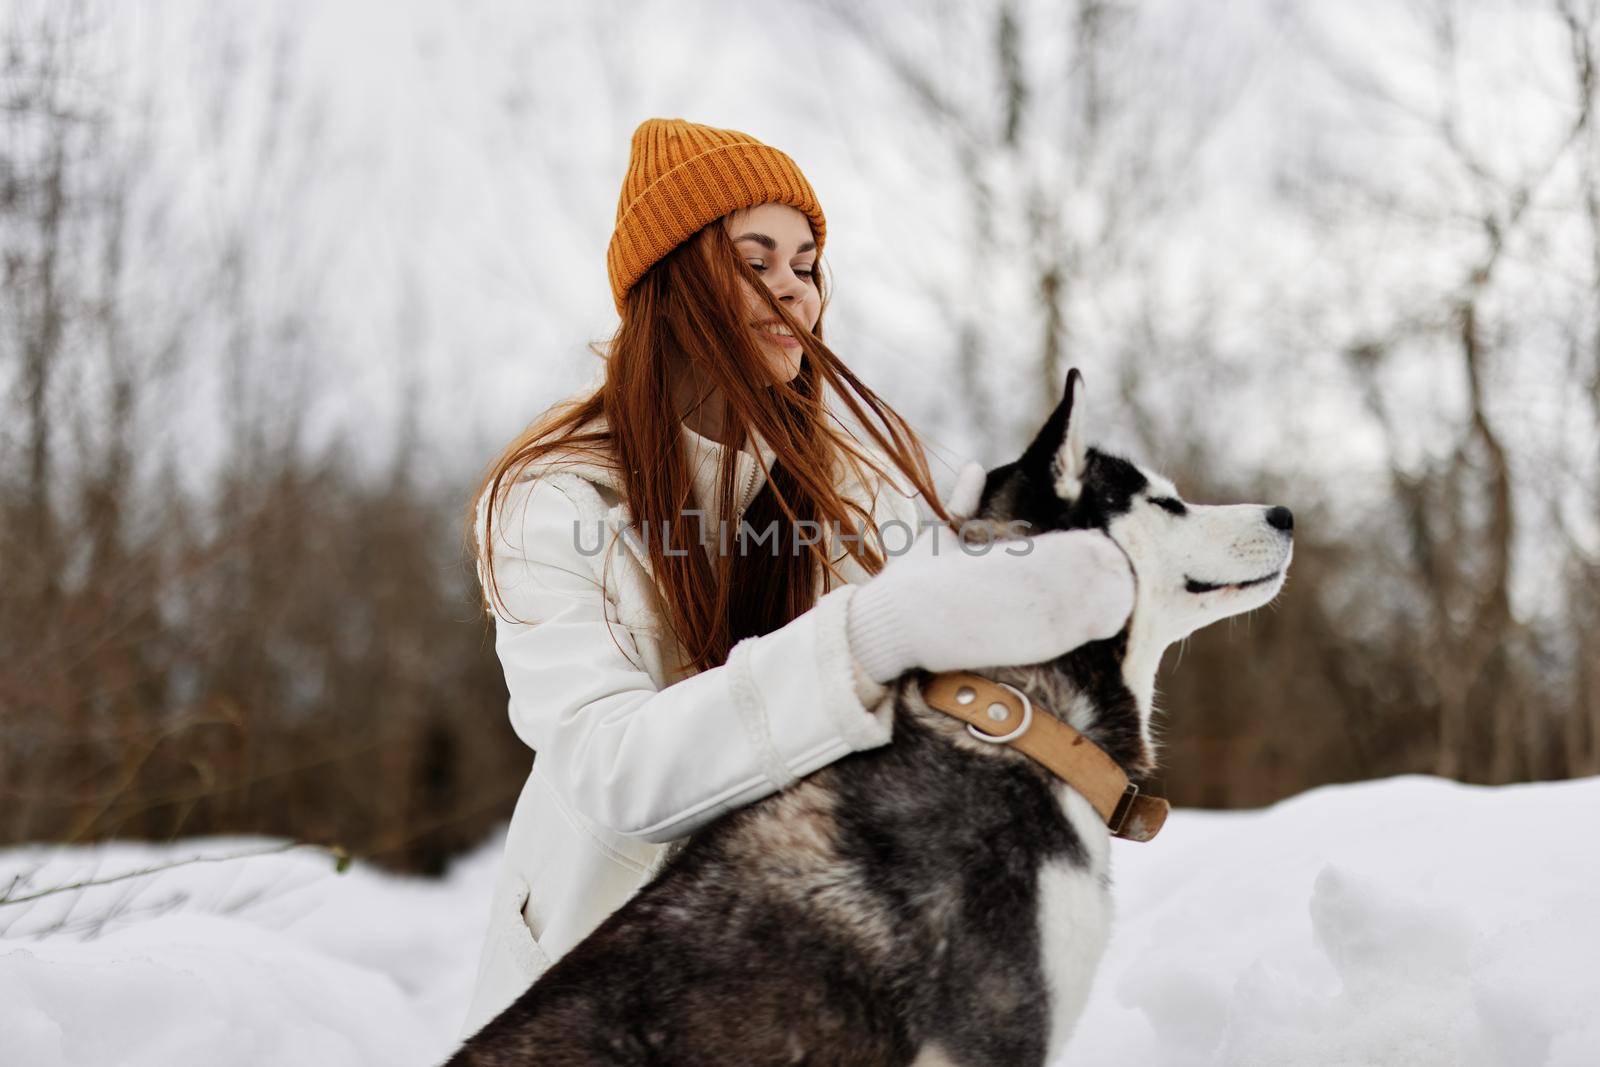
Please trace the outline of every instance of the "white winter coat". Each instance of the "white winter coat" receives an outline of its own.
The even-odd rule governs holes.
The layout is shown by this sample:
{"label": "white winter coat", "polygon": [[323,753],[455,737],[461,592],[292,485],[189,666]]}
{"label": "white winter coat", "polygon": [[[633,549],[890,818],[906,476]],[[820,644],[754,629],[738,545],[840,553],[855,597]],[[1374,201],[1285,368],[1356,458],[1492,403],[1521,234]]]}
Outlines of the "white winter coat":
{"label": "white winter coat", "polygon": [[[666,627],[647,554],[636,537],[614,537],[632,523],[619,474],[598,464],[565,458],[557,470],[544,463],[513,487],[494,529],[495,575],[505,607],[522,623],[496,615],[496,649],[504,669],[513,729],[538,754],[511,820],[464,1035],[479,1029],[641,887],[665,858],[666,844],[853,751],[884,745],[891,733],[890,707],[877,707],[885,689],[866,676],[850,657],[846,637],[846,604],[867,573],[848,555],[838,565],[846,582],[830,578],[814,608],[773,633],[738,642],[723,666],[698,673],[670,671],[679,649]],[[883,534],[892,551],[918,524],[916,502],[896,481],[866,488],[846,468],[837,475],[840,492],[862,504],[880,527],[895,518],[907,527]],[[723,445],[682,426],[696,496],[710,530],[716,530],[716,481]],[[766,478],[753,453],[737,451],[736,512],[741,514]],[[770,466],[775,453],[758,435],[753,442]],[[482,545],[487,500],[479,500],[477,531]],[[844,552],[830,537],[832,559]]]}

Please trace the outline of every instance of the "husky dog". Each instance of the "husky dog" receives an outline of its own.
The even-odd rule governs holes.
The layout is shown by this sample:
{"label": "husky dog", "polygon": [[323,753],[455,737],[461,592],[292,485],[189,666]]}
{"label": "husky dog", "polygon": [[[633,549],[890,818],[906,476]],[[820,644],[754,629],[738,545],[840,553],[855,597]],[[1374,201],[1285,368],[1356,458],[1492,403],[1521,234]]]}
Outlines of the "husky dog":
{"label": "husky dog", "polygon": [[[1063,1050],[1085,1001],[1110,930],[1109,828],[1084,795],[1008,744],[983,743],[926,698],[935,675],[914,669],[892,683],[896,727],[891,744],[845,757],[773,796],[729,815],[689,839],[660,874],[463,1047],[450,1063],[466,1065],[809,1065],[1040,1066]],[[978,510],[962,536],[997,530],[1099,528],[1126,552],[1136,577],[1135,607],[1124,632],[1041,664],[969,672],[1011,686],[1097,744],[1135,783],[1155,769],[1150,720],[1156,670],[1165,647],[1212,622],[1266,605],[1280,590],[1292,552],[1292,515],[1284,507],[1188,505],[1167,480],[1083,443],[1079,373],[1073,369],[1060,404],[1020,459],[988,472]]]}

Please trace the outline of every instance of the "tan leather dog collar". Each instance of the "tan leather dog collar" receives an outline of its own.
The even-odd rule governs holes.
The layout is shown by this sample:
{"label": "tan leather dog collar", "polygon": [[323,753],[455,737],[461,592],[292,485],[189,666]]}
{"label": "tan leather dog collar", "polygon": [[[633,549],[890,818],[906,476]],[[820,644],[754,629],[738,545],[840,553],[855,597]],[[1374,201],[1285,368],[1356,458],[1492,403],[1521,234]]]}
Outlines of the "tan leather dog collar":
{"label": "tan leather dog collar", "polygon": [[1019,689],[967,671],[937,673],[922,689],[927,704],[966,723],[973,736],[990,743],[1006,744],[1029,756],[1083,795],[1100,815],[1114,836],[1131,841],[1149,841],[1161,830],[1169,810],[1167,799],[1142,795],[1118,764],[1104,751],[1077,730],[1036,705]]}

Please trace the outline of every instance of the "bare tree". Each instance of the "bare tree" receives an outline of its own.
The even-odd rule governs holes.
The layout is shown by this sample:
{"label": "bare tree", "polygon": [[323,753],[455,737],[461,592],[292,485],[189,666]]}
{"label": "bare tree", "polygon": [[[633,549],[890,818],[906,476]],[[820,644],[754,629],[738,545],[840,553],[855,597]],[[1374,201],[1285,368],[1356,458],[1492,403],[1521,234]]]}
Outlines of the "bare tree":
{"label": "bare tree", "polygon": [[[1433,90],[1421,101],[1386,84],[1382,71],[1313,36],[1324,64],[1349,99],[1393,121],[1410,154],[1370,145],[1334,144],[1299,187],[1313,213],[1345,230],[1380,221],[1410,234],[1418,259],[1445,266],[1419,273],[1411,292],[1390,300],[1385,314],[1350,331],[1341,346],[1367,410],[1388,441],[1391,498],[1405,548],[1404,578],[1418,599],[1417,667],[1430,684],[1427,700],[1435,716],[1434,772],[1498,782],[1555,772],[1548,740],[1557,716],[1581,716],[1558,680],[1545,676],[1552,658],[1565,662],[1576,649],[1554,647],[1513,613],[1519,558],[1560,569],[1562,545],[1544,536],[1518,552],[1541,493],[1580,493],[1600,501],[1600,483],[1551,483],[1536,462],[1538,427],[1516,422],[1506,397],[1526,382],[1527,346],[1542,339],[1534,310],[1518,301],[1530,290],[1572,293],[1563,310],[1573,330],[1591,330],[1596,277],[1591,247],[1586,280],[1573,286],[1558,263],[1539,259],[1585,222],[1594,196],[1596,5],[1555,2],[1525,14],[1561,31],[1567,54],[1542,72],[1565,81],[1566,93],[1544,105],[1548,135],[1512,160],[1477,115],[1485,100],[1463,98],[1482,66],[1483,33],[1466,34],[1474,9],[1430,0],[1409,9],[1430,61]],[[1447,396],[1460,398],[1419,463],[1415,410]],[[1422,396],[1393,383],[1425,366],[1444,391]],[[1541,606],[1539,614],[1578,625],[1570,603]],[[1593,389],[1593,372],[1574,367],[1573,387]],[[1588,435],[1600,435],[1591,411]]]}
{"label": "bare tree", "polygon": [[[435,870],[504,815],[525,776],[528,754],[514,739],[456,531],[459,492],[424,491],[414,476],[421,442],[403,433],[385,473],[372,479],[339,439],[314,452],[304,431],[313,394],[306,369],[324,344],[317,248],[283,221],[315,179],[315,100],[292,99],[289,22],[269,51],[268,108],[245,166],[244,196],[185,212],[146,137],[150,105],[137,75],[106,60],[116,17],[103,7],[16,5],[0,21],[6,132],[0,168],[0,247],[4,254],[1,426],[23,431],[0,446],[0,840],[81,841],[227,831],[270,832],[337,846],[401,866]],[[200,459],[158,403],[166,391],[188,396],[220,370],[223,440],[210,491],[184,489],[176,473]],[[204,130],[228,138],[254,104],[230,68],[244,52],[230,25],[199,23],[220,62]]]}
{"label": "bare tree", "polygon": [[[940,248],[938,258],[960,269],[916,279],[926,309],[945,320],[965,416],[982,435],[1013,444],[1040,421],[1061,389],[1069,359],[1084,365],[1115,353],[1119,374],[1131,384],[1141,371],[1138,323],[1149,326],[1148,301],[1160,298],[1141,281],[1165,229],[1196,195],[1190,168],[1239,88],[1240,71],[1215,69],[1205,78],[1192,78],[1181,35],[1159,33],[1140,5],[1116,0],[1078,0],[1065,4],[1002,0],[978,5],[934,4],[889,9],[827,0],[819,6],[860,44],[900,91],[902,102],[887,136],[908,155],[932,145],[950,161],[962,195],[958,243]],[[1117,299],[1118,288],[1142,291],[1145,309]],[[1027,401],[997,403],[997,387]],[[1130,387],[1124,395],[1137,405],[1140,394]]]}

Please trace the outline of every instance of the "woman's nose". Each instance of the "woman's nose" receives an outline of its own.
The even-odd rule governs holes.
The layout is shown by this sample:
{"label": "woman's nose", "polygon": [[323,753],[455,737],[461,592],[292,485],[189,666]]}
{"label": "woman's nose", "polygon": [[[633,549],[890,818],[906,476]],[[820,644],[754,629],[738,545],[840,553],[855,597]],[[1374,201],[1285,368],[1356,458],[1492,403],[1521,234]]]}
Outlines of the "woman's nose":
{"label": "woman's nose", "polygon": [[772,292],[781,300],[790,301],[797,300],[802,291],[804,283],[794,271],[790,270],[780,277],[769,271],[766,279]]}

